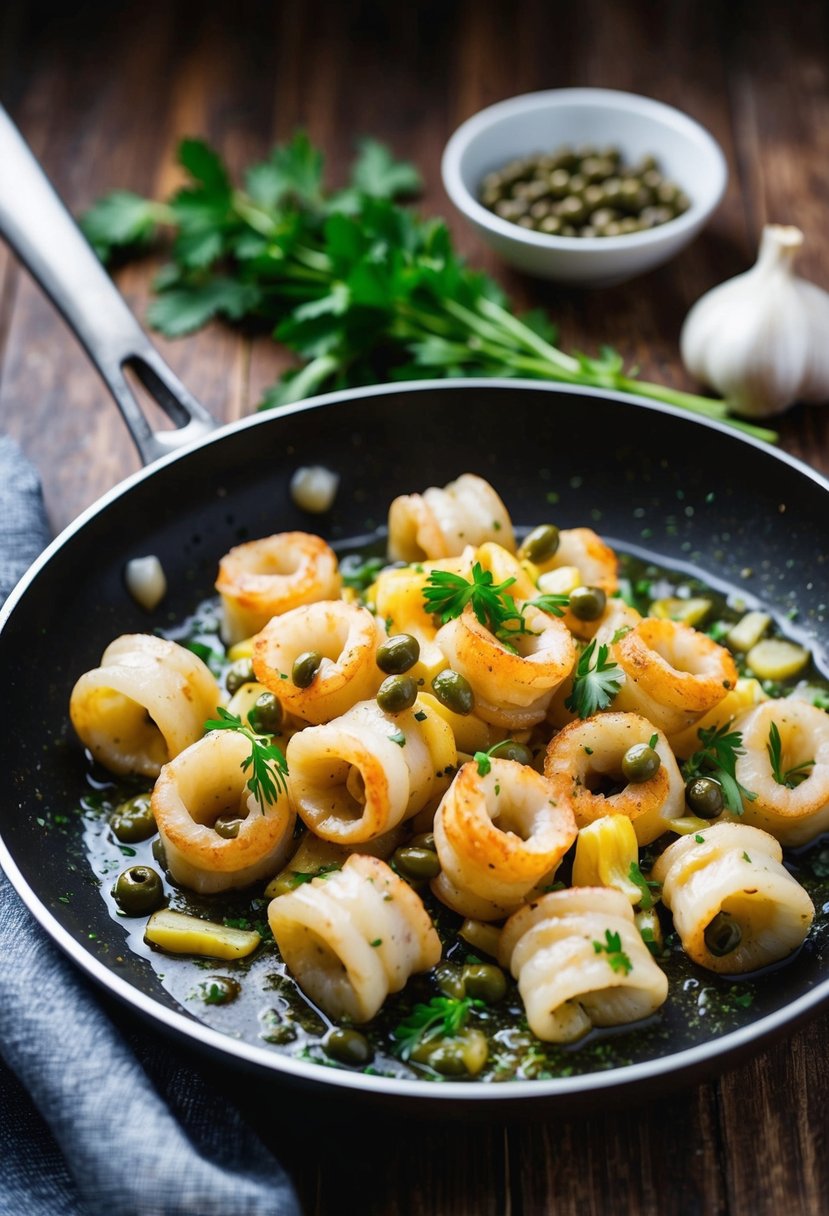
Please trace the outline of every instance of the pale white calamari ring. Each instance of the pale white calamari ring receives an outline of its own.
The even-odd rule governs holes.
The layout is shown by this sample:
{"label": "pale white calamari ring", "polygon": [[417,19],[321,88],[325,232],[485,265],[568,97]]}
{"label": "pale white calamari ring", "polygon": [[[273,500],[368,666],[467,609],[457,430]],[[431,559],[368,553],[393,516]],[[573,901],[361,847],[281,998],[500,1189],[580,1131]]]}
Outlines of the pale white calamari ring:
{"label": "pale white calamari ring", "polygon": [[511,551],[515,551],[515,538],[509,514],[500,497],[488,482],[475,474],[465,473],[443,488],[429,487],[424,493],[399,496],[391,504],[388,517],[388,551],[390,559],[411,562],[460,555],[466,546],[492,541]]}

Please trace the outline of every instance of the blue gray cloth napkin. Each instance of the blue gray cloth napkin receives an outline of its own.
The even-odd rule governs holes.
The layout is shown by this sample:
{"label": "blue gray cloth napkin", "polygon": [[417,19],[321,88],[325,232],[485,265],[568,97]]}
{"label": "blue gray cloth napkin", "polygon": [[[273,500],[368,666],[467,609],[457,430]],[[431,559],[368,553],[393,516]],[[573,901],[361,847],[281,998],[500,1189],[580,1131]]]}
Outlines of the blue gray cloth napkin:
{"label": "blue gray cloth napkin", "polygon": [[[0,1215],[5,1216],[299,1216],[300,1206],[288,1176],[231,1105],[175,1049],[151,1033],[132,1028],[125,1037],[90,984],[57,949],[32,918],[0,870]],[[0,604],[48,540],[48,530],[37,477],[12,440],[0,436]]]}

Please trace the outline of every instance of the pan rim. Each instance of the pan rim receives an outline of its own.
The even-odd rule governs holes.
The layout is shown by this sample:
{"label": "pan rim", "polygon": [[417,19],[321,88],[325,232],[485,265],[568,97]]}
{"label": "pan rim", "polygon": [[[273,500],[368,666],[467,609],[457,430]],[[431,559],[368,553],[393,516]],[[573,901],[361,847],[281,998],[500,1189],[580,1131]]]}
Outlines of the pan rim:
{"label": "pan rim", "polygon": [[[0,830],[0,866],[32,916],[61,950],[94,981],[143,1016],[190,1041],[220,1053],[228,1063],[243,1062],[261,1068],[274,1079],[283,1074],[314,1088],[348,1090],[379,1098],[405,1098],[428,1104],[549,1102],[600,1095],[608,1091],[625,1090],[660,1080],[678,1085],[683,1076],[710,1068],[725,1057],[737,1057],[800,1021],[829,999],[829,976],[776,1011],[715,1039],[652,1059],[599,1072],[540,1080],[514,1080],[486,1086],[454,1081],[433,1084],[420,1080],[382,1077],[326,1068],[223,1035],[189,1014],[172,1009],[144,993],[103,964],[64,928],[21,874]],[[454,380],[428,380],[394,383],[328,393],[282,408],[278,414],[261,412],[219,427],[186,448],[172,453],[128,476],[96,500],[55,537],[14,588],[0,612],[0,633],[30,585],[68,539],[123,495],[157,471],[233,434],[313,409],[328,408],[344,401],[409,392],[462,391],[493,388],[583,396],[663,413],[731,437],[794,469],[825,492],[829,492],[829,479],[794,456],[734,430],[724,423],[692,414],[670,405],[616,391],[530,380],[471,378]]]}

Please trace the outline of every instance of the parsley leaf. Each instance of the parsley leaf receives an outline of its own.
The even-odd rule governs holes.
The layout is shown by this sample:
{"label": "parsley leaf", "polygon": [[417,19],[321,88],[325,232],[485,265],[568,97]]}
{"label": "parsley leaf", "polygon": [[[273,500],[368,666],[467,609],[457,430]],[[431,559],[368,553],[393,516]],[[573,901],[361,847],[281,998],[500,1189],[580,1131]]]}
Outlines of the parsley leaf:
{"label": "parsley leaf", "polygon": [[[706,416],[728,421],[728,403],[641,381],[625,371],[619,354],[604,347],[597,356],[567,354],[557,346],[554,328],[538,313],[519,317],[493,279],[468,267],[455,249],[448,227],[438,219],[422,219],[394,200],[419,188],[419,177],[413,165],[396,161],[384,146],[370,139],[362,142],[346,188],[333,192],[326,188],[322,153],[302,130],[245,173],[243,187],[236,186],[218,153],[200,140],[184,140],[178,158],[191,180],[163,203],[120,191],[108,195],[82,217],[82,225],[102,258],[143,248],[163,230],[171,238],[177,281],[166,276],[154,285],[159,295],[150,312],[151,323],[169,336],[186,334],[219,316],[235,322],[251,317],[269,326],[277,340],[289,346],[303,361],[265,393],[265,404],[276,406],[330,389],[430,376],[526,377],[575,383],[652,397]],[[774,432],[737,420],[732,425],[764,439],[775,439]],[[228,282],[237,288],[232,300]]]}
{"label": "parsley leaf", "polygon": [[651,909],[658,898],[662,888],[659,883],[646,879],[642,873],[639,865],[636,861],[632,861],[629,866],[628,877],[642,892],[639,902],[641,909],[646,911]]}
{"label": "parsley leaf", "polygon": [[628,955],[622,950],[620,933],[605,929],[605,942],[594,940],[592,944],[596,954],[604,952],[608,954],[608,962],[614,971],[628,974],[633,970],[633,965]]}
{"label": "parsley leaf", "polygon": [[282,752],[273,742],[270,736],[258,734],[242,723],[241,718],[222,707],[217,707],[218,718],[205,721],[204,730],[235,730],[251,742],[251,754],[240,764],[244,772],[252,771],[246,785],[256,799],[264,814],[265,804],[273,804],[281,792],[287,792],[287,781],[288,769],[286,759]]}
{"label": "parsley leaf", "polygon": [[758,795],[736,782],[735,767],[738,756],[743,754],[742,733],[730,730],[733,719],[720,727],[702,728],[697,731],[702,747],[681,766],[682,775],[686,783],[702,775],[709,776],[718,781],[722,788],[724,805],[733,815],[743,815],[743,799],[754,801]]}
{"label": "parsley leaf", "polygon": [[782,740],[776,723],[771,721],[766,749],[770,760],[774,780],[780,785],[793,789],[803,782],[810,774],[809,770],[814,766],[816,760],[812,759],[803,762],[783,771],[782,766]]}
{"label": "parsley leaf", "polygon": [[429,1002],[416,1004],[410,1013],[392,1032],[397,1042],[395,1052],[402,1060],[408,1060],[417,1047],[438,1038],[457,1036],[466,1025],[471,1009],[485,1007],[485,1002],[476,998],[456,998],[439,996],[431,998]]}
{"label": "parsley leaf", "polygon": [[483,625],[503,644],[513,650],[513,638],[532,633],[526,626],[524,613],[529,605],[553,615],[561,616],[569,601],[569,597],[553,594],[541,595],[519,607],[507,591],[517,581],[513,576],[496,585],[493,575],[477,562],[473,564],[471,581],[454,572],[435,570],[430,572],[423,590],[423,600],[426,611],[439,617],[442,625],[460,616],[468,603],[477,619]]}
{"label": "parsley leaf", "polygon": [[577,663],[571,694],[565,699],[565,706],[582,719],[589,717],[609,706],[625,680],[625,672],[612,660],[608,662],[608,645],[600,645],[597,652],[595,638],[583,651]]}

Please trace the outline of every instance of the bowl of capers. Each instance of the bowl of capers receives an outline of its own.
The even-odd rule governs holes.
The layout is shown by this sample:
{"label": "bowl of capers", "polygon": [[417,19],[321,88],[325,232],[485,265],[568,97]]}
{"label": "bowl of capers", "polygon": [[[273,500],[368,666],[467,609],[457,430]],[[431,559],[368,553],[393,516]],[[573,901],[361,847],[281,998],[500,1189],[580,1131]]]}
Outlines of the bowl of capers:
{"label": "bowl of capers", "polygon": [[709,132],[687,114],[654,99],[614,90],[580,88],[541,91],[498,102],[468,119],[452,135],[442,157],[442,177],[450,199],[484,239],[508,264],[535,276],[577,285],[602,286],[622,282],[666,262],[688,244],[706,223],[721,200],[728,179],[724,153]]}

